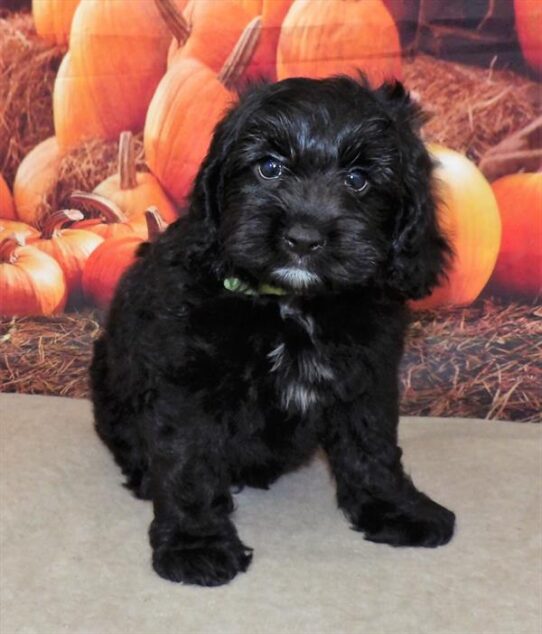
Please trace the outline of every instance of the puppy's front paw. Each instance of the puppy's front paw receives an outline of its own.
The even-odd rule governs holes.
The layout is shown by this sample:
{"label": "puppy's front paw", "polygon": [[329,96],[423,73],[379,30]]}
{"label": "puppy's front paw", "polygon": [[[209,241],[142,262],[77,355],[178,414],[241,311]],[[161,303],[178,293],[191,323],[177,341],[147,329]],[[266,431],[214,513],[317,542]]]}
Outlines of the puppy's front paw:
{"label": "puppy's front paw", "polygon": [[162,577],[171,581],[206,586],[217,586],[227,583],[233,579],[237,573],[246,571],[252,559],[252,550],[244,545],[235,534],[226,536],[207,537],[197,540],[190,540],[179,538],[158,543],[153,538],[153,528],[151,528],[151,542],[153,546],[153,556],[152,561],[154,570]]}
{"label": "puppy's front paw", "polygon": [[414,505],[406,510],[396,508],[391,510],[388,505],[382,505],[377,502],[365,506],[356,529],[363,531],[366,539],[378,543],[385,543],[394,546],[413,546],[434,548],[448,543],[452,537],[454,531],[455,519],[454,513],[427,498],[423,505]]}

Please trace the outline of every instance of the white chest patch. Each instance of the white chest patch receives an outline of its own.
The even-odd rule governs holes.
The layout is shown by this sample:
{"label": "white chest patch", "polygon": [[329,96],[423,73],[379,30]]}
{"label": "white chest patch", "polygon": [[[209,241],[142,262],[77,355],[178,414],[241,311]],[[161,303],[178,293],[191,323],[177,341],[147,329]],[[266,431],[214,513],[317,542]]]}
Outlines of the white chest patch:
{"label": "white chest patch", "polygon": [[[294,411],[304,414],[319,401],[320,393],[325,383],[332,381],[334,377],[332,369],[315,347],[307,347],[301,351],[291,352],[285,342],[281,342],[267,354],[270,364],[270,371],[274,376],[281,408],[287,411]],[[304,317],[300,322],[311,339],[314,332],[314,323],[310,317]]]}

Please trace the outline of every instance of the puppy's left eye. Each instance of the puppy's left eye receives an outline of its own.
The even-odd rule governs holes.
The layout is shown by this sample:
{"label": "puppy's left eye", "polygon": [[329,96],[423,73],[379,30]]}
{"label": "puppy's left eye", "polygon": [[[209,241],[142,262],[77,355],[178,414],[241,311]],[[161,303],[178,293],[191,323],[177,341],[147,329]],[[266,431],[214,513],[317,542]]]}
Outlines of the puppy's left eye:
{"label": "puppy's left eye", "polygon": [[355,191],[358,192],[362,192],[366,190],[369,186],[369,182],[363,172],[359,169],[351,169],[348,173],[345,178],[345,184]]}
{"label": "puppy's left eye", "polygon": [[266,157],[258,163],[257,167],[259,175],[263,178],[267,180],[274,179],[278,178],[282,174],[283,166],[281,162],[276,159],[272,157]]}

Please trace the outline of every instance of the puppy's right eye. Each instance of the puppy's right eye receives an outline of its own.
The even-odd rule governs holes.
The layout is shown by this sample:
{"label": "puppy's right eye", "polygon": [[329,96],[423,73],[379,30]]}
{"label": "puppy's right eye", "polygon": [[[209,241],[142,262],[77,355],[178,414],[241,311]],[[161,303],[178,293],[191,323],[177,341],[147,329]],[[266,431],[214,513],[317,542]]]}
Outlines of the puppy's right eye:
{"label": "puppy's right eye", "polygon": [[352,189],[356,192],[360,193],[365,191],[369,185],[369,182],[364,174],[361,170],[357,169],[352,169],[346,176],[345,183]]}
{"label": "puppy's right eye", "polygon": [[282,163],[276,159],[272,157],[266,157],[257,164],[258,173],[263,179],[268,180],[279,178],[282,173],[283,167]]}

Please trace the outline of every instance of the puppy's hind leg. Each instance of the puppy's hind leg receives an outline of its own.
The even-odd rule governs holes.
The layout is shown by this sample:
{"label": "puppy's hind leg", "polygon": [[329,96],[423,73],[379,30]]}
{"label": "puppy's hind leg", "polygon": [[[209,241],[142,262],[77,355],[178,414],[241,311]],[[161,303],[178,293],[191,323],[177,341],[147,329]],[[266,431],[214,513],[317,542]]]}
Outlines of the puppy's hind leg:
{"label": "puppy's hind leg", "polygon": [[107,362],[107,354],[106,345],[104,339],[99,339],[95,342],[93,359],[91,365],[90,374],[95,421],[95,428],[98,435],[111,452],[126,478],[125,486],[133,491],[134,495],[141,499],[151,499],[150,478],[148,470],[148,459],[140,435],[137,424],[138,413],[132,405],[122,401],[117,397],[114,386],[110,384],[110,380]]}

